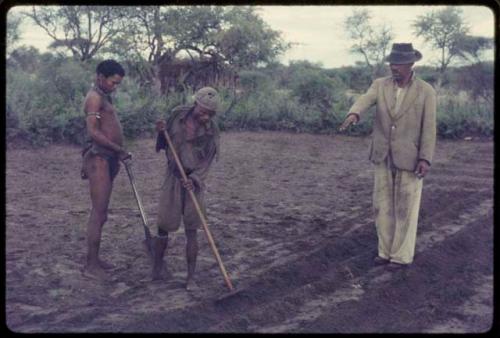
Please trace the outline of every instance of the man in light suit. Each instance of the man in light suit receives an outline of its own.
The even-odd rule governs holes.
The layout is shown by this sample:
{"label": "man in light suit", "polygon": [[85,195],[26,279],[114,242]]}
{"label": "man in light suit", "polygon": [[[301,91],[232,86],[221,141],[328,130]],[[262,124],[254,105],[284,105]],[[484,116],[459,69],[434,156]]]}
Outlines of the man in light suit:
{"label": "man in light suit", "polygon": [[350,125],[358,122],[362,114],[372,106],[376,105],[370,153],[370,159],[375,165],[373,207],[378,239],[378,256],[374,258],[376,264],[388,263],[391,270],[407,266],[413,262],[423,179],[430,170],[436,141],[436,93],[432,86],[417,77],[412,69],[414,63],[422,58],[422,54],[413,48],[412,43],[394,43],[390,54],[385,61],[389,63],[392,76],[376,79],[366,93],[358,98],[351,108],[339,129],[343,131]]}

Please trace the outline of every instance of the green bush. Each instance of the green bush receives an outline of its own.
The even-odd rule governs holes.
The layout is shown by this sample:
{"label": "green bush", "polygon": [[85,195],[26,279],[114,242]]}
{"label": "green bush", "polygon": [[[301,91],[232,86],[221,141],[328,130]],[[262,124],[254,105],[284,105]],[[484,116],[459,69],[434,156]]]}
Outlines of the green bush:
{"label": "green bush", "polygon": [[[347,92],[364,92],[369,84],[366,72],[361,67],[348,67],[332,70],[324,70],[321,66],[307,62],[294,62],[287,66],[279,66],[240,71],[240,86],[236,88],[218,88],[222,101],[221,112],[216,116],[216,120],[222,130],[279,130],[295,132],[328,133],[336,132],[356,98]],[[86,137],[83,101],[95,78],[95,68],[99,60],[83,63],[46,53],[41,55],[34,49],[22,49],[8,57],[6,72],[6,141],[22,138],[34,145],[44,145],[53,142],[68,142],[82,145]],[[445,88],[453,91],[439,98],[437,117],[438,136],[448,138],[458,138],[468,136],[493,136],[493,105],[481,96],[491,91],[489,79],[479,93],[471,90],[482,79],[479,75],[488,73],[488,68],[477,68],[482,71],[471,84]],[[152,133],[154,129],[154,122],[159,118],[166,118],[176,105],[192,103],[192,90],[160,96],[128,73],[113,97],[126,138],[134,138]],[[370,109],[357,125],[349,128],[348,135],[367,135],[371,132],[375,107]],[[473,68],[453,69],[452,82],[466,75]],[[432,79],[437,73],[431,68],[421,67],[418,72],[427,79]],[[460,89],[461,95],[455,93]]]}
{"label": "green bush", "polygon": [[280,107],[285,104],[284,100],[286,95],[280,94],[276,95],[272,92],[268,91],[250,91],[238,96],[233,107],[222,112],[218,118],[219,124],[223,130],[231,129],[246,130],[251,130],[268,129],[273,130],[277,129],[277,123]]}
{"label": "green bush", "polygon": [[272,85],[272,81],[270,77],[266,74],[260,71],[253,70],[253,71],[248,70],[246,71],[241,71],[239,75],[239,79],[242,90],[246,92],[263,91],[271,89]]}
{"label": "green bush", "polygon": [[73,120],[82,115],[82,103],[86,92],[90,86],[92,75],[82,68],[81,64],[73,61],[44,55],[38,62],[39,67],[35,73],[26,73],[23,68],[14,66],[7,68],[7,98],[6,103],[13,115],[17,116],[19,122],[17,127],[21,133],[27,137],[27,141],[34,145],[43,145],[53,142],[65,141],[70,133],[66,130],[68,122],[73,121],[70,125],[74,129]]}
{"label": "green bush", "polygon": [[182,99],[179,95],[167,96],[159,97],[151,91],[141,87],[132,79],[125,77],[121,85],[117,91],[114,103],[118,113],[122,126],[125,138],[134,138],[146,134],[150,134],[154,129],[154,123],[159,118],[165,118],[170,112],[173,107],[181,103]]}
{"label": "green bush", "polygon": [[482,136],[491,137],[493,134],[493,108],[489,105],[476,102],[460,102],[452,98],[447,98],[438,104],[437,115],[437,134],[444,138],[461,138],[469,136]]}
{"label": "green bush", "polygon": [[[12,138],[16,135],[24,135],[27,141],[34,145],[44,145],[54,142],[67,142],[79,144],[83,144],[86,138],[85,123],[85,118],[83,110],[83,101],[95,78],[95,66],[98,60],[88,64],[48,55],[38,60],[39,68],[34,74],[28,74],[20,67],[12,66],[7,68],[7,96],[6,105],[9,115],[9,134]],[[183,96],[175,94],[164,97],[158,97],[150,90],[140,87],[136,81],[126,76],[118,90],[113,96],[123,129],[125,137],[133,138],[152,131],[157,118],[167,116],[173,107],[183,102]]]}
{"label": "green bush", "polygon": [[266,91],[257,91],[246,95],[240,98],[231,110],[221,115],[219,119],[222,129],[255,130],[280,130],[298,132],[310,132],[314,133],[334,131],[342,120],[342,115],[345,109],[345,101],[334,102],[333,106],[327,110],[314,102],[311,104],[304,104],[299,96],[293,95],[293,91],[281,89]]}

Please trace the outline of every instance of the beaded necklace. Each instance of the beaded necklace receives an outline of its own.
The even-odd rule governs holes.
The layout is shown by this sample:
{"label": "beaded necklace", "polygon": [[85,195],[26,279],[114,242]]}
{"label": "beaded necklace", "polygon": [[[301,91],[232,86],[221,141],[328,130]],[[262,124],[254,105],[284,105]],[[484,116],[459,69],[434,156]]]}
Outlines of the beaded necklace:
{"label": "beaded necklace", "polygon": [[93,88],[97,93],[106,98],[109,102],[110,103],[112,103],[112,99],[110,94],[104,92],[98,85],[94,84],[93,87]]}

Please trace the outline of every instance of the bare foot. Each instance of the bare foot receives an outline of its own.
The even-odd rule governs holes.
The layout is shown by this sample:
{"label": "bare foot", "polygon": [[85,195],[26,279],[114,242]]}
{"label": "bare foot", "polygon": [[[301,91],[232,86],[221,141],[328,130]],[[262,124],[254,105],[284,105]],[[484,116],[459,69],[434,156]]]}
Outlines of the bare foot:
{"label": "bare foot", "polygon": [[194,291],[199,290],[199,286],[197,284],[194,279],[188,279],[186,283],[186,290],[189,291]]}
{"label": "bare foot", "polygon": [[96,280],[103,281],[109,280],[109,277],[105,270],[100,266],[98,265],[86,265],[82,271],[82,275],[88,278]]}

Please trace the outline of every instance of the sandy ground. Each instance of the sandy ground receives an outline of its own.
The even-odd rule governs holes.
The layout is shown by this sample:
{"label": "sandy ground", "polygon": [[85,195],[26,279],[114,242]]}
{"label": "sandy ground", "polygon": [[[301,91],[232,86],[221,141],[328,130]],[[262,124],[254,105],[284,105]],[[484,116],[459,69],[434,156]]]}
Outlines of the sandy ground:
{"label": "sandy ground", "polygon": [[[150,281],[151,264],[142,246],[144,236],[139,213],[124,167],[116,179],[107,222],[103,231],[101,255],[116,266],[112,273],[112,282],[98,283],[80,275],[86,250],[85,230],[90,206],[88,182],[78,178],[81,160],[78,147],[57,145],[42,149],[8,149],[6,167],[6,318],[8,328],[16,332],[263,332],[373,333],[378,332],[474,333],[489,331],[493,322],[493,142],[439,141],[431,172],[424,182],[415,261],[410,268],[394,272],[373,264],[377,243],[371,208],[373,168],[367,158],[370,138],[262,132],[222,133],[221,159],[214,165],[207,183],[208,223],[232,282],[240,293],[217,302],[228,291],[202,230],[197,272],[200,290],[188,292],[182,288],[186,273],[184,234],[182,230],[173,234],[167,254],[167,263],[174,277],[168,281]],[[148,220],[153,228],[157,212],[157,201],[165,167],[165,155],[154,153],[154,139],[142,139],[128,145],[134,155],[133,168]]]}

